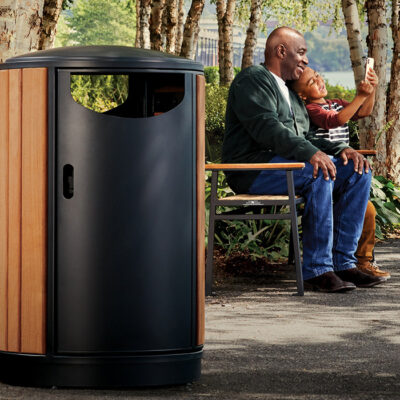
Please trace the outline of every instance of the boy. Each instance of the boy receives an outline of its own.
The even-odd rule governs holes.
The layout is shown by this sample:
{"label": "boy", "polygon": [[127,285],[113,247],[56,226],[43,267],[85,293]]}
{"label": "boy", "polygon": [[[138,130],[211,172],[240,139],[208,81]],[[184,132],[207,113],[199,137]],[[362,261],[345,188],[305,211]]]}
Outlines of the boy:
{"label": "boy", "polygon": [[[315,71],[307,66],[298,81],[292,81],[292,87],[305,102],[311,123],[311,129],[315,129],[315,133],[317,137],[321,137],[333,141],[340,141],[349,144],[349,130],[347,122],[351,119],[354,120],[370,115],[374,105],[375,93],[375,89],[378,83],[378,79],[375,73],[372,69],[368,70],[367,80],[361,81],[357,88],[357,94],[351,103],[341,99],[329,100],[325,98],[327,92],[323,78]],[[358,269],[365,273],[375,276],[390,278],[390,273],[380,270],[373,260],[373,250],[375,243],[375,220],[376,210],[372,203],[369,201],[367,206],[362,233],[358,245],[356,253]]]}

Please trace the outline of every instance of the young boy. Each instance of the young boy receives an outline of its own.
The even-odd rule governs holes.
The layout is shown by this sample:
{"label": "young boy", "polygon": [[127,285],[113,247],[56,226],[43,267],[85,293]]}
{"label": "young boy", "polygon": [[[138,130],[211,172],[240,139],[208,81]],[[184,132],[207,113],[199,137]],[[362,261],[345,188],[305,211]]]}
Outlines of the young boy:
{"label": "young boy", "polygon": [[[348,102],[342,99],[337,99],[331,100],[325,99],[327,92],[323,78],[315,71],[308,67],[306,67],[299,80],[292,82],[292,87],[306,103],[306,107],[311,121],[311,129],[315,128],[315,135],[333,141],[340,141],[349,144],[349,130],[347,122],[351,119],[356,120],[360,118],[368,116],[372,111],[374,105],[375,93],[375,89],[378,83],[378,78],[373,70],[369,69],[367,79],[360,82],[357,88],[357,93],[352,102]],[[373,260],[373,250],[375,243],[375,220],[376,210],[372,203],[369,201],[367,206],[362,233],[359,241],[357,250],[355,254],[357,258],[357,267],[363,272],[372,275],[390,278],[390,273],[380,270]]]}

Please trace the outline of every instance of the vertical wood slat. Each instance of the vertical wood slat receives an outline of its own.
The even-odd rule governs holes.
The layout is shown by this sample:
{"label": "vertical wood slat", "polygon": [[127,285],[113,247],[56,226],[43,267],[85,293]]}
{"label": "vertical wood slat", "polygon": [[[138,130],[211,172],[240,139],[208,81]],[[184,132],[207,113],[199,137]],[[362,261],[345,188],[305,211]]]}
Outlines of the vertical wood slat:
{"label": "vertical wood slat", "polygon": [[8,259],[8,139],[9,135],[8,112],[9,106],[8,102],[9,84],[9,72],[5,70],[0,72],[0,350],[4,351],[7,350],[7,281]]}
{"label": "vertical wood slat", "polygon": [[203,75],[196,75],[196,147],[197,151],[196,158],[197,197],[197,345],[204,344],[205,330],[205,242],[204,244],[205,236],[205,79]]}
{"label": "vertical wood slat", "polygon": [[21,352],[21,330],[20,319],[21,315],[20,311],[21,299],[21,166],[21,142],[22,136],[21,127],[22,105],[22,69],[9,70],[9,194],[8,205],[9,209],[8,238],[8,342],[7,350],[14,352]]}
{"label": "vertical wood slat", "polygon": [[22,248],[21,329],[21,352],[45,354],[45,305],[46,273],[46,249],[47,171],[47,68],[36,68],[34,69],[24,69],[22,73],[22,107],[23,111],[22,118]]}

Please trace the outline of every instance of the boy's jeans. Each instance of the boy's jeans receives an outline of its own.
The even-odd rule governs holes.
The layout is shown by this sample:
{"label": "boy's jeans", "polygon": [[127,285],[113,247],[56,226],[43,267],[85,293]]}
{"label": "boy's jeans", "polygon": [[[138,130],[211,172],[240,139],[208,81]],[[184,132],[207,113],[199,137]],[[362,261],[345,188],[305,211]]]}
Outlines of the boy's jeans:
{"label": "boy's jeans", "polygon": [[[313,178],[313,166],[306,161],[304,170],[293,170],[296,193],[305,198],[305,208],[302,220],[303,234],[303,279],[307,280],[333,270],[339,271],[355,267],[356,259],[354,255],[362,229],[370,189],[371,177],[371,172],[359,174],[354,171],[354,165],[351,159],[346,166],[341,159],[332,158],[337,170],[336,180],[325,180],[320,169],[316,179]],[[286,171],[261,171],[249,189],[249,194],[287,194]],[[295,161],[276,156],[269,162],[274,163],[289,163]]]}

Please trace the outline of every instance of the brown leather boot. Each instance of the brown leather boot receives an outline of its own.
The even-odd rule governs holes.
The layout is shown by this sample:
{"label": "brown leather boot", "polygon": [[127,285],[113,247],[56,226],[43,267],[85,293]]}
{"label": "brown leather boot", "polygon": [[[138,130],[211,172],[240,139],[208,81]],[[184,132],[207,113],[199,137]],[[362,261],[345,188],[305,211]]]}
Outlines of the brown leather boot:
{"label": "brown leather boot", "polygon": [[360,259],[357,264],[357,267],[360,271],[370,275],[379,277],[383,277],[389,280],[391,276],[390,273],[382,270],[379,267],[376,263],[369,260],[364,260],[360,261]]}

